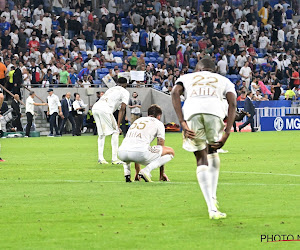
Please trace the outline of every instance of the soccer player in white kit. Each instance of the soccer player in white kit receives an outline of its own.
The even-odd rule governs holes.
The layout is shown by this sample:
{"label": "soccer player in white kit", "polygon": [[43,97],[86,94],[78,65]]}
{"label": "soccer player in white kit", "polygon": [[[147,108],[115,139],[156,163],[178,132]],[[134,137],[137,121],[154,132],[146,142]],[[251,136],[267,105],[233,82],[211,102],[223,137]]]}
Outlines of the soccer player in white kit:
{"label": "soccer player in white kit", "polygon": [[[130,127],[118,151],[119,158],[123,161],[125,181],[127,182],[131,182],[130,177],[131,174],[130,169],[130,163],[133,162],[147,166],[139,172],[139,177],[143,179],[147,182],[151,182],[151,171],[162,166],[171,160],[174,156],[174,151],[172,148],[164,146],[165,138],[165,129],[164,125],[160,120],[162,113],[160,106],[153,104],[148,110],[148,117],[142,117],[136,120]],[[168,179],[161,168],[160,176],[160,180],[164,180]],[[150,146],[151,142],[157,137],[157,146]]]}
{"label": "soccer player in white kit", "polygon": [[[125,89],[127,85],[127,79],[121,76],[118,80],[119,86],[115,86],[107,90],[103,96],[95,103],[92,109],[93,116],[96,123],[98,134],[98,164],[109,164],[104,158],[103,154],[105,141],[105,136],[112,135],[111,141],[112,151],[112,164],[120,164],[124,163],[117,158],[119,138],[119,135],[121,131],[120,126],[123,117],[125,113],[126,105],[128,104],[130,95],[128,91]],[[118,121],[114,118],[113,113],[120,107],[118,118]]]}
{"label": "soccer player in white kit", "polygon": [[[197,169],[196,173],[199,184],[207,205],[210,219],[217,219],[226,218],[226,214],[219,211],[217,207],[218,206],[216,194],[220,167],[220,160],[216,150],[222,147],[228,138],[235,118],[236,110],[236,95],[235,88],[232,82],[226,78],[220,75],[215,73],[215,64],[211,59],[207,58],[201,60],[196,67],[196,72],[182,76],[176,81],[176,85],[172,92],[172,102],[183,130],[184,135],[183,144],[183,148],[188,151],[194,153],[197,161]],[[227,125],[224,133],[224,125],[223,120],[227,113],[225,106],[222,102],[223,97],[226,97],[228,104],[228,112]],[[180,95],[184,94],[186,99],[183,107],[181,107]]]}

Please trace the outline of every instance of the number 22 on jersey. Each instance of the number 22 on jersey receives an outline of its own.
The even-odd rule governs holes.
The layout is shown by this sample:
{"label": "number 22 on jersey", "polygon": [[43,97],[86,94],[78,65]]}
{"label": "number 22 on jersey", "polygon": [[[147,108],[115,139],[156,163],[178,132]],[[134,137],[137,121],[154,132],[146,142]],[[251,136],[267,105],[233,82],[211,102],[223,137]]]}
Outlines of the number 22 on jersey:
{"label": "number 22 on jersey", "polygon": [[206,96],[217,97],[216,90],[217,86],[216,86],[213,84],[218,82],[218,79],[216,77],[196,75],[193,79],[192,88],[192,90],[190,96],[191,97]]}

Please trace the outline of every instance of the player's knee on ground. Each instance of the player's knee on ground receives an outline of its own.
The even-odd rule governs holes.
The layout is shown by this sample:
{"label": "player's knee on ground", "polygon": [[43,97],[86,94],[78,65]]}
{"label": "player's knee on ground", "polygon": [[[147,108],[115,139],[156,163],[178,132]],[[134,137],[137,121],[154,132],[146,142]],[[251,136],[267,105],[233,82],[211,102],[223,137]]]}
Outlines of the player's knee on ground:
{"label": "player's knee on ground", "polygon": [[173,156],[174,158],[175,153],[173,149],[174,148],[168,147],[163,146],[165,147],[163,147],[162,156],[169,154]]}

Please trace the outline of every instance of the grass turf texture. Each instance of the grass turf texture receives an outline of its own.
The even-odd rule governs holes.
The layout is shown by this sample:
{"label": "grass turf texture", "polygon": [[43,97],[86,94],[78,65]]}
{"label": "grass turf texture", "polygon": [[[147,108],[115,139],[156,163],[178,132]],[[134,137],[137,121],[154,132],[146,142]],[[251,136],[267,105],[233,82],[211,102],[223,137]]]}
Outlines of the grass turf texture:
{"label": "grass turf texture", "polygon": [[[300,178],[299,159],[300,132],[265,132],[263,133],[233,133],[224,148],[230,151],[226,154],[221,154],[221,169],[218,192],[220,210],[227,213],[228,219],[217,221],[209,220],[204,199],[197,183],[195,173],[196,169],[194,156],[181,148],[181,133],[167,134],[166,145],[174,147],[176,155],[172,162],[166,166],[167,173],[172,182],[168,183],[158,182],[158,170],[153,172],[154,183],[124,183],[123,166],[97,165],[97,136],[50,138],[1,139],[1,156],[7,161],[0,164],[0,249],[7,249],[134,249],[237,249],[278,248],[299,249],[300,242],[260,243],[261,234],[300,234],[299,201]],[[110,138],[107,138],[105,156],[108,161],[111,155]]]}

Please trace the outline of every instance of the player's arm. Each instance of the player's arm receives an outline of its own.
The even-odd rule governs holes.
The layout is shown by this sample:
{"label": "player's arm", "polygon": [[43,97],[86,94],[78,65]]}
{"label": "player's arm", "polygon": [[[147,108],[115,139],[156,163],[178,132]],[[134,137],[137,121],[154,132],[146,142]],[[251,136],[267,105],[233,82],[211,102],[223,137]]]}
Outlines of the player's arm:
{"label": "player's arm", "polygon": [[185,120],[184,119],[181,105],[181,101],[180,97],[183,93],[184,88],[183,87],[179,82],[173,89],[171,94],[172,96],[172,100],[173,106],[178,118],[184,132],[184,136],[191,139],[195,137],[195,135],[194,131],[190,130]]}
{"label": "player's arm", "polygon": [[117,125],[121,133],[120,127],[122,120],[126,110],[126,105],[127,104],[123,103],[122,102],[121,107],[118,114],[118,120]]}
{"label": "player's arm", "polygon": [[[163,181],[170,181],[167,175],[165,174],[164,170],[164,166],[163,164],[160,168],[160,180]],[[163,147],[164,147],[165,143],[165,140],[163,138],[159,137],[157,139],[157,145],[159,145]]]}
{"label": "player's arm", "polygon": [[236,96],[233,92],[229,92],[226,94],[226,98],[229,106],[228,109],[228,114],[227,123],[224,134],[223,135],[220,141],[217,142],[213,144],[210,144],[210,146],[214,149],[218,149],[222,147],[224,145],[230,134],[231,129],[235,120],[236,114]]}

